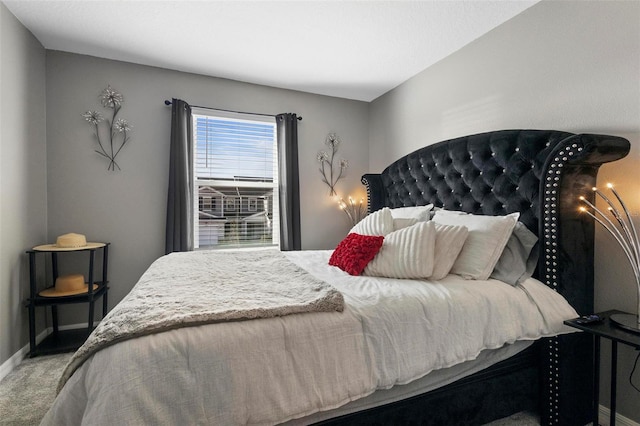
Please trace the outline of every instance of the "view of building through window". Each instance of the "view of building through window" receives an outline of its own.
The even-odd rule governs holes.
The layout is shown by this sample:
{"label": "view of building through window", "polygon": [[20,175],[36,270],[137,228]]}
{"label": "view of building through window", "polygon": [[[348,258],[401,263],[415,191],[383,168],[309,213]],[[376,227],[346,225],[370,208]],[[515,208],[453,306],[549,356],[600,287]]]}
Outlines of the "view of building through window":
{"label": "view of building through window", "polygon": [[279,224],[278,220],[276,126],[274,117],[268,117],[223,113],[210,114],[208,110],[193,113],[195,187],[197,204],[194,231],[195,248],[226,248],[248,246],[270,246],[279,244]]}

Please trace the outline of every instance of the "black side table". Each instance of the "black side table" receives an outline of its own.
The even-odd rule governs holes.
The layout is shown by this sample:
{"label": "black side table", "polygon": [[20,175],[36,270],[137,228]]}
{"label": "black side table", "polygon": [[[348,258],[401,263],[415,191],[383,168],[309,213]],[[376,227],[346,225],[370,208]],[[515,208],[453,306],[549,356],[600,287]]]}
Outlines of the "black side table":
{"label": "black side table", "polygon": [[[102,296],[102,318],[107,314],[108,304],[107,296],[109,287],[107,278],[108,260],[108,251],[110,243],[99,243],[98,247],[86,248],[82,247],[59,251],[51,249],[42,249],[37,247],[27,251],[29,258],[30,286],[30,298],[25,302],[29,310],[29,329],[30,357],[41,355],[73,351],[79,348],[93,330],[94,316],[94,306],[97,300]],[[40,295],[37,289],[36,258],[38,254],[50,255],[52,263],[52,283],[55,283],[59,275],[58,270],[58,256],[72,252],[81,252],[88,253],[88,283],[96,284],[95,290],[92,284],[88,286],[88,291],[80,294],[65,296],[45,297]],[[59,330],[58,323],[58,305],[76,304],[85,303],[89,304],[88,315],[88,324],[86,329],[66,330]],[[46,337],[40,344],[36,345],[35,312],[36,307],[46,307],[51,306],[53,329],[53,333]],[[95,258],[98,250],[102,250],[102,280],[95,279]]]}
{"label": "black side table", "polygon": [[640,334],[636,334],[625,330],[611,323],[610,316],[614,314],[624,314],[624,312],[616,310],[611,310],[596,314],[604,318],[603,322],[588,324],[581,324],[575,321],[579,318],[565,321],[564,324],[584,331],[594,336],[594,391],[593,424],[598,425],[599,396],[600,339],[605,338],[611,340],[612,349],[611,358],[611,386],[610,393],[611,397],[610,418],[610,426],[615,426],[616,402],[617,370],[617,344],[620,343],[630,346],[636,349],[640,349]]}

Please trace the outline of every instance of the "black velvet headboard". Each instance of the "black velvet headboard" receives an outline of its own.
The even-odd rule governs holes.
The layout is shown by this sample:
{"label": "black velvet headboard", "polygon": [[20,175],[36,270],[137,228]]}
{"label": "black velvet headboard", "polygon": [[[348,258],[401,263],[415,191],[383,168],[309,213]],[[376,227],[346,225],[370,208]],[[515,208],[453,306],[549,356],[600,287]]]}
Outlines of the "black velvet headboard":
{"label": "black velvet headboard", "polygon": [[[597,172],[601,164],[619,159],[628,154],[631,144],[625,139],[614,136],[570,133],[558,131],[532,130],[504,130],[451,139],[419,149],[392,163],[381,174],[366,174],[361,179],[367,188],[369,212],[385,207],[396,207],[432,204],[450,210],[459,210],[475,214],[498,215],[520,212],[520,221],[539,236],[540,255],[536,277],[563,295],[580,314],[593,312],[593,258],[594,224],[588,217],[578,211],[578,196],[583,195],[592,201]],[[560,339],[548,339],[543,397],[550,399],[543,415],[543,424],[572,424],[571,411],[584,410],[584,406],[568,400],[568,393],[558,390],[581,381],[576,379],[579,372],[566,355],[572,348],[585,347],[569,341],[564,347]]]}
{"label": "black velvet headboard", "polygon": [[[591,189],[595,184],[597,171],[601,164],[622,158],[629,152],[630,146],[627,140],[619,137],[538,130],[503,130],[452,139],[419,149],[392,163],[381,174],[366,174],[361,179],[367,188],[369,212],[375,211],[385,206],[398,207],[432,204],[450,210],[459,210],[475,214],[498,215],[520,212],[520,221],[539,236],[541,251],[538,278],[559,291],[581,312],[592,311],[592,277],[583,274],[591,269],[593,244],[593,222],[578,211],[578,196],[593,197]],[[588,277],[591,283],[584,289],[584,282]]]}

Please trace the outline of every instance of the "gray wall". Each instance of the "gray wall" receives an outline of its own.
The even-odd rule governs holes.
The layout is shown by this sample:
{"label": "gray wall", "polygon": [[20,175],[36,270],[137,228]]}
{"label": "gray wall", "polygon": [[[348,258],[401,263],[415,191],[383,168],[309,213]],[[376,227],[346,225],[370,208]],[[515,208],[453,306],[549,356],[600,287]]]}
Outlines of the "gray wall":
{"label": "gray wall", "polygon": [[[57,51],[47,51],[47,153],[48,235],[51,242],[58,235],[69,232],[84,233],[90,241],[111,241],[110,260],[111,306],[126,295],[150,263],[164,253],[164,236],[168,179],[170,118],[172,110],[163,103],[164,99],[181,98],[194,105],[262,113],[294,112],[304,117],[298,125],[301,205],[302,245],[304,249],[331,249],[344,237],[349,227],[335,201],[328,196],[328,188],[321,182],[316,160],[316,153],[323,148],[326,134],[334,131],[343,139],[339,154],[349,160],[348,176],[337,185],[340,193],[363,191],[358,179],[368,168],[368,103],[284,90]],[[124,95],[124,104],[119,116],[127,118],[133,126],[131,140],[123,149],[117,159],[122,171],[107,171],[108,162],[96,153],[91,128],[80,115],[90,109],[105,112],[98,100],[98,94],[109,84]],[[71,308],[61,313],[62,323],[85,323],[84,311]]]}
{"label": "gray wall", "polygon": [[[640,2],[540,2],[539,3],[396,88],[372,102],[370,108],[370,171],[380,171],[390,161],[418,148],[445,139],[486,131],[511,128],[534,128],[611,134],[626,137],[632,142],[632,153],[622,161],[602,167],[598,182],[613,181],[638,215],[640,201],[636,195],[640,186],[637,169],[640,152]],[[598,230],[596,248],[596,310],[619,309],[635,312],[636,292],[630,269],[621,251],[609,237]],[[618,408],[620,413],[640,422],[639,394],[627,384],[635,353],[627,347],[620,349]],[[608,344],[604,350],[602,389],[608,389]],[[603,403],[608,404],[608,392],[603,392]]]}
{"label": "gray wall", "polygon": [[[45,121],[45,50],[8,10],[4,4],[0,4],[0,204],[0,365],[9,358],[28,342],[28,321],[23,302],[28,296],[28,269],[25,251],[38,244],[46,238],[47,215]],[[43,315],[38,315],[37,320],[43,328]]]}

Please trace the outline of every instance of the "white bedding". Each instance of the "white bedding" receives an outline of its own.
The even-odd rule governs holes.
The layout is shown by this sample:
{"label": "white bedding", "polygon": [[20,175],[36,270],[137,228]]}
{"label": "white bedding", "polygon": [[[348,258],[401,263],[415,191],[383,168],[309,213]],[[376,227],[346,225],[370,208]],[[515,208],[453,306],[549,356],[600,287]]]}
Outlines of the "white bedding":
{"label": "white bedding", "polygon": [[72,358],[66,368],[60,381],[59,388],[85,359],[93,353],[105,347],[120,341],[175,328],[228,321],[275,317],[297,313],[342,311],[344,307],[343,295],[321,279],[317,279],[287,259],[282,252],[273,250],[234,251],[206,251],[171,253],[156,260],[141,277],[134,288],[101,322]]}
{"label": "white bedding", "polygon": [[395,385],[408,383],[436,370],[474,359],[482,350],[498,348],[518,340],[530,340],[572,331],[562,325],[563,320],[576,317],[576,313],[560,295],[532,278],[515,287],[495,280],[481,281],[467,280],[451,275],[437,282],[351,276],[327,264],[331,251],[287,252],[289,259],[339,290],[344,296],[346,307],[343,313],[305,313],[265,319],[212,324],[173,330],[121,342],[91,356],[67,382],[43,421],[45,425],[72,424],[275,424],[337,407]]}

